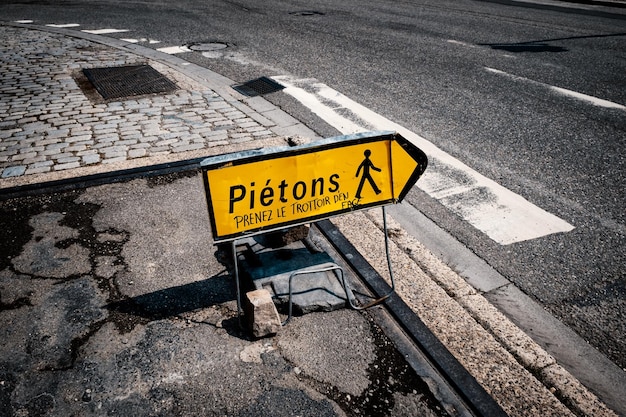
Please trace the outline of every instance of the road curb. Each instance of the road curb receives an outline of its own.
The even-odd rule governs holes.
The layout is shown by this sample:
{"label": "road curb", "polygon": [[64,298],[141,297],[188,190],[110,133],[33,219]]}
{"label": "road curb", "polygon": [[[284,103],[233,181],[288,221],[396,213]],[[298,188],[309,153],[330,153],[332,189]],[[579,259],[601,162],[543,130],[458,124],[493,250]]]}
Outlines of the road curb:
{"label": "road curb", "polygon": [[[438,285],[454,302],[459,304],[470,317],[496,340],[498,344],[565,406],[574,414],[580,416],[618,416],[615,412],[607,407],[599,398],[583,385],[570,373],[557,363],[556,359],[535,342],[462,278],[443,263],[411,235],[410,235],[393,219],[387,220],[391,241],[404,253]],[[366,214],[379,230],[383,229],[381,214],[371,211]],[[453,351],[456,347],[447,347]]]}
{"label": "road curb", "polygon": [[[475,379],[449,352],[441,342],[398,295],[394,295],[384,303],[387,308],[415,343],[419,345],[439,371],[443,373],[458,392],[462,394],[466,402],[470,404],[475,412],[482,416],[507,416],[503,410]],[[368,286],[377,298],[389,293],[391,288],[343,234],[328,220],[318,222],[318,227],[323,234],[344,257],[344,259]]]}

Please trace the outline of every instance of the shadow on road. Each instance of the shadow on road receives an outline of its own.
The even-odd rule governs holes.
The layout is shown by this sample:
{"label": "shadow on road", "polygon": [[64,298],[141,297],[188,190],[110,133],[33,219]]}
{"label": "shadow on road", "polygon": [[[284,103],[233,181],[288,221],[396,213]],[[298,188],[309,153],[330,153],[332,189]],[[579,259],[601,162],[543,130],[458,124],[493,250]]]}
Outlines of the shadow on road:
{"label": "shadow on road", "polygon": [[235,299],[235,292],[233,278],[224,271],[207,279],[175,287],[168,288],[110,303],[105,306],[109,311],[136,316],[150,320],[158,320],[168,318],[199,309],[215,306]]}
{"label": "shadow on road", "polygon": [[616,33],[614,34],[591,35],[549,39],[515,43],[496,43],[478,44],[481,46],[487,46],[497,50],[503,50],[514,53],[527,52],[566,52],[569,50],[562,46],[551,45],[550,42],[564,41],[580,39],[584,39],[601,38],[626,36],[626,33]]}

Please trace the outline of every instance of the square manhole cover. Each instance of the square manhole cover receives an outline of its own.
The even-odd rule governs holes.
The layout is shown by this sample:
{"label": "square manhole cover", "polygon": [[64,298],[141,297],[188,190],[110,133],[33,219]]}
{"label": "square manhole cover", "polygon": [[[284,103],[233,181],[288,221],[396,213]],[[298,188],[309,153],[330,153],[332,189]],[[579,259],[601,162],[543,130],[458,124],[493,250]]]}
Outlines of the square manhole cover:
{"label": "square manhole cover", "polygon": [[282,85],[271,79],[267,77],[261,77],[233,87],[237,91],[244,95],[251,97],[267,94],[282,90],[286,87]]}
{"label": "square manhole cover", "polygon": [[149,65],[135,65],[131,66],[110,67],[83,69],[83,73],[105,100],[109,100],[143,95],[152,94],[168,93],[177,90],[176,84],[171,81]]}

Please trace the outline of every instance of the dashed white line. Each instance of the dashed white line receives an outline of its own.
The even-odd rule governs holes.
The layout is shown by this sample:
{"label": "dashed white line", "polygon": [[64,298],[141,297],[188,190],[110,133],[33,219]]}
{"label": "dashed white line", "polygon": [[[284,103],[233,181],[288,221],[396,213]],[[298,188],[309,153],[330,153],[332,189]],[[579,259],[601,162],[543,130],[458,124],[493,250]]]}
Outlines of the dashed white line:
{"label": "dashed white line", "polygon": [[164,53],[169,54],[176,54],[180,53],[191,52],[191,51],[188,47],[183,45],[184,46],[175,46],[159,48],[157,50]]}
{"label": "dashed white line", "polygon": [[559,94],[589,103],[596,106],[615,109],[626,110],[626,106],[606,100],[567,89],[555,86],[512,74],[499,70],[493,68],[485,67],[486,70],[492,73],[504,76],[514,80],[520,81],[544,87]]}
{"label": "dashed white line", "polygon": [[69,23],[67,24],[48,24],[45,26],[56,28],[66,28],[79,27],[80,25],[81,24],[73,23]]}
{"label": "dashed white line", "polygon": [[156,44],[160,43],[160,41],[151,39],[143,38],[138,39],[130,38],[121,38],[121,40],[126,42],[133,43],[143,43]]}
{"label": "dashed white line", "polygon": [[82,32],[99,35],[109,34],[116,33],[122,33],[130,31],[127,29],[125,29],[103,28],[105,29],[87,30],[82,30]]}
{"label": "dashed white line", "polygon": [[353,101],[344,95],[313,79],[298,79],[288,76],[271,77],[286,87],[283,91],[295,98],[328,123],[344,134],[348,134],[372,130],[392,130],[396,131],[422,149],[429,156],[429,166],[417,186],[495,241],[504,245],[537,238],[551,234],[571,231],[574,227],[569,223],[531,203],[525,199],[477,172],[418,135]]}
{"label": "dashed white line", "polygon": [[626,106],[592,96],[570,90],[555,86],[549,86],[552,90],[563,95],[571,97],[580,100],[585,101],[597,106],[608,108],[613,108],[617,109],[626,110]]}
{"label": "dashed white line", "polygon": [[459,45],[467,47],[474,48],[477,46],[475,45],[464,42],[452,39],[450,39],[446,42]]}
{"label": "dashed white line", "polygon": [[[130,30],[126,29],[104,28],[105,29],[85,30],[80,30],[86,33],[100,35],[118,33],[128,32]],[[47,24],[44,26],[55,28],[74,28],[82,26],[77,23],[66,23],[64,24]],[[33,20],[19,20],[15,23],[33,23]]]}

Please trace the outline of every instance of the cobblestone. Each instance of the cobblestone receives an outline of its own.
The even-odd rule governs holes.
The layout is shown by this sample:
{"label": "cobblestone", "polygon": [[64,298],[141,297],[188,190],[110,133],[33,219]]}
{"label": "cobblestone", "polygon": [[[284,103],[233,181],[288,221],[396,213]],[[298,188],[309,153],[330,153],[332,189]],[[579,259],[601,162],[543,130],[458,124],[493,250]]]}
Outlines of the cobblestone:
{"label": "cobblestone", "polygon": [[12,158],[13,161],[19,161],[27,159],[36,157],[38,153],[34,152],[29,152],[27,153],[20,153],[16,155],[15,154]]}
{"label": "cobblestone", "polygon": [[10,166],[3,170],[2,174],[2,178],[12,177],[17,176],[23,175],[24,174],[26,170],[26,166],[20,165],[18,166]]}
{"label": "cobblestone", "polygon": [[78,162],[80,159],[79,157],[73,156],[64,156],[66,157],[61,157],[57,159],[57,163],[61,164],[65,164],[74,162]]}
{"label": "cobblestone", "polygon": [[31,165],[32,168],[49,167],[55,163],[51,160],[47,160],[43,161],[37,162]]}
{"label": "cobblestone", "polygon": [[147,153],[146,149],[145,149],[139,148],[141,149],[133,149],[128,152],[128,157],[131,158],[137,158],[145,156]]}
{"label": "cobblestone", "polygon": [[97,154],[87,154],[82,156],[82,163],[87,165],[94,164],[100,162],[100,155],[96,153]]}
{"label": "cobblestone", "polygon": [[58,171],[63,170],[71,169],[73,168],[77,168],[80,166],[79,162],[73,162],[69,163],[61,164],[58,163],[53,166],[53,169]]}
{"label": "cobblestone", "polygon": [[42,155],[31,158],[25,159],[21,162],[28,165],[30,165],[29,166],[35,163],[40,162],[47,162],[47,160],[45,156]]}
{"label": "cobblestone", "polygon": [[74,136],[71,133],[70,135],[66,140],[67,143],[74,143],[86,141],[93,139],[91,134],[81,134]]}
{"label": "cobblestone", "polygon": [[27,170],[25,172],[26,175],[31,174],[37,174],[49,172],[51,170],[51,166],[33,167],[29,166]]}

